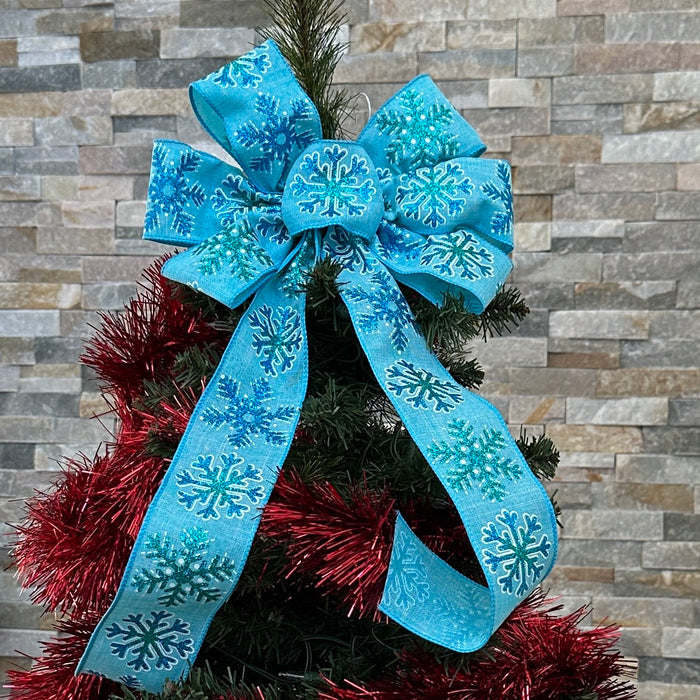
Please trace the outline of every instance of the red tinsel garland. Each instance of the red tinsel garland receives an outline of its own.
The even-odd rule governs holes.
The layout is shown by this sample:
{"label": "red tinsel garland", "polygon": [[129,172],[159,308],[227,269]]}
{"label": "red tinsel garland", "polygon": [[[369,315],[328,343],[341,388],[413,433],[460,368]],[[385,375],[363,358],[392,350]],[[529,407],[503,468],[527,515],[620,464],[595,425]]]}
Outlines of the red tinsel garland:
{"label": "red tinsel garland", "polygon": [[613,626],[602,626],[583,631],[579,625],[589,612],[585,607],[567,615],[558,616],[561,606],[542,608],[545,602],[541,593],[535,593],[520,605],[503,624],[486,650],[473,658],[465,669],[450,668],[425,652],[402,652],[402,669],[394,675],[363,686],[348,682],[342,686],[328,681],[328,690],[319,693],[319,700],[554,700],[566,698],[595,698],[599,700],[632,700],[637,696],[633,686],[622,677],[631,675],[630,670],[614,647],[619,638],[619,631]]}

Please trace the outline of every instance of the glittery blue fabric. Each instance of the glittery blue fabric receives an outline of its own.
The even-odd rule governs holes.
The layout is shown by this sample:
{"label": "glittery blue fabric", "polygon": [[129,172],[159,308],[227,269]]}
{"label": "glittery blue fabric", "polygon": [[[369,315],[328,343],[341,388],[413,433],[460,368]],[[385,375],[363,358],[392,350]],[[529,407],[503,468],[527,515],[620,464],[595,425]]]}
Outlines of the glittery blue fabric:
{"label": "glittery blue fabric", "polygon": [[457,507],[485,575],[487,587],[467,579],[431,552],[397,514],[393,549],[380,609],[395,621],[434,643],[465,653],[481,647],[510,612],[550,571],[556,555],[556,522],[549,499],[529,469],[494,406],[457,384],[429,349],[396,282],[403,283],[439,305],[447,292],[462,295],[471,310],[481,313],[509,273],[512,244],[512,207],[509,166],[503,161],[477,159],[485,147],[427,75],[414,79],[376,113],[355,142],[323,140],[318,114],[273,42],[269,41],[190,87],[192,105],[205,130],[238,162],[239,169],[179,142],[157,141],[154,147],[144,237],[187,249],[164,264],[163,273],[233,307],[254,296],[198,405],[143,523],[116,598],[95,631],[76,672],[99,674],[152,692],[187,674],[214,614],[237,584],[264,508],[293,439],[308,380],[303,278],[318,260],[328,257],[340,264],[339,289],[378,382]]}

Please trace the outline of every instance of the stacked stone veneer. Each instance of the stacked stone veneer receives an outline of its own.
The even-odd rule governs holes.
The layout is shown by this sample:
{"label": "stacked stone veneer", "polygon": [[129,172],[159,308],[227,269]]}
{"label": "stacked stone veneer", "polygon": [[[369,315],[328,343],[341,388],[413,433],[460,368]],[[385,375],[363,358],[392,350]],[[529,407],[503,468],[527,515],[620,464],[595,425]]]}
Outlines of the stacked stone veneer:
{"label": "stacked stone veneer", "polygon": [[[639,659],[639,697],[648,700],[697,698],[700,685],[700,554],[699,533],[700,373],[698,366],[700,279],[700,4],[693,0],[349,0],[348,51],[336,79],[366,93],[375,108],[418,72],[428,72],[486,140],[491,154],[506,157],[513,163],[517,218],[514,281],[525,294],[533,311],[517,334],[476,348],[488,372],[484,392],[507,416],[516,432],[523,423],[532,434],[545,428],[563,452],[557,489],[565,526],[559,565],[548,581],[569,608],[592,601],[594,622],[607,618],[623,625],[625,652]],[[170,1],[0,0],[0,521],[18,519],[22,499],[55,477],[59,455],[93,450],[110,433],[111,419],[87,420],[105,407],[96,385],[77,361],[89,323],[97,322],[97,309],[118,309],[135,290],[140,271],[161,249],[140,240],[152,138],[177,138],[215,152],[190,112],[185,86],[249,48],[266,18],[253,0]],[[16,648],[34,653],[49,624],[19,593],[12,571],[0,573],[0,657],[13,656]],[[353,130],[367,118],[363,97],[353,115]],[[2,564],[7,565],[9,537],[3,537]]]}

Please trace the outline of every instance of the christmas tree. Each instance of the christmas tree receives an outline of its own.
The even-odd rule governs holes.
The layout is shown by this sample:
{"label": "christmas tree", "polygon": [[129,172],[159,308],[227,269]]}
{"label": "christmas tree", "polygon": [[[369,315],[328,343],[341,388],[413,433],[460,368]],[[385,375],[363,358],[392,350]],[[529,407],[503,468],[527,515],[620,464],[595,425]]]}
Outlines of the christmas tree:
{"label": "christmas tree", "polygon": [[[455,112],[423,83],[412,83],[375,115],[361,151],[343,139],[342,124],[352,98],[330,86],[343,47],[336,42],[343,8],[323,0],[281,0],[269,6],[274,23],[263,46],[224,67],[192,91],[193,106],[213,137],[236,154],[244,173],[223,167],[183,144],[156,143],[144,235],[190,246],[188,253],[161,259],[146,271],[142,291],[120,315],[106,314],[83,359],[100,377],[120,426],[114,441],[98,457],[70,459],[54,489],[29,501],[15,550],[17,564],[37,604],[58,615],[57,636],[31,670],[11,672],[11,698],[31,700],[90,700],[157,697],[143,688],[146,670],[168,671],[197,651],[183,609],[196,604],[216,612],[192,669],[174,671],[159,697],[220,700],[475,698],[633,698],[613,628],[584,629],[585,609],[565,616],[535,588],[552,562],[554,541],[543,532],[542,519],[509,501],[517,484],[553,478],[559,455],[546,436],[510,438],[502,422],[453,410],[470,401],[488,417],[493,409],[472,397],[484,374],[465,349],[470,339],[508,332],[528,314],[518,290],[499,287],[513,225],[507,164],[465,165],[464,137],[472,138],[468,124],[452,130]],[[431,582],[409,532],[413,531],[455,581],[471,580],[472,590],[494,588],[518,603],[495,632],[475,643],[457,587],[420,626],[407,612],[428,600]],[[211,547],[221,523],[254,522],[243,559]],[[308,345],[308,382],[299,411],[276,398]],[[103,678],[89,654],[102,627],[104,648],[133,672]],[[252,89],[235,128],[210,103],[234,89]],[[151,525],[169,487],[188,525],[169,530]],[[490,215],[484,240],[473,214],[473,228],[455,226],[475,192]],[[110,603],[125,589],[156,608],[109,618]],[[268,72],[280,76],[289,64],[300,88],[283,104],[285,89],[258,90]],[[468,535],[461,493],[497,514]],[[183,458],[200,431],[219,436],[222,448]],[[243,458],[259,444],[285,455],[281,465]],[[415,415],[445,428],[418,442]],[[496,614],[476,605],[475,626]],[[207,167],[220,175],[214,188],[200,176]],[[367,168],[366,153],[394,168]],[[468,158],[476,163],[481,150],[476,139]],[[428,284],[427,275],[461,282]],[[216,287],[225,272],[229,286]]]}

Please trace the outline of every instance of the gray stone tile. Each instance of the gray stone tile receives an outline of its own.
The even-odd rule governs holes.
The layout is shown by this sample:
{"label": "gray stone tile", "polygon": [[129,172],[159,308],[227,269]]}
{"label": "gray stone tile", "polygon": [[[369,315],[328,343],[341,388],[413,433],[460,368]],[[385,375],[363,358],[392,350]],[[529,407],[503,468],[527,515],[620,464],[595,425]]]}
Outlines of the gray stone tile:
{"label": "gray stone tile", "polygon": [[[180,4],[180,23],[182,27],[238,27],[242,26],[255,27],[269,25],[269,18],[261,4],[255,0],[240,0],[234,4],[226,0],[209,0],[205,4],[197,0],[182,0]],[[367,21],[367,2],[362,3],[355,0],[347,5],[358,6],[353,15],[355,21]],[[364,12],[362,12],[362,5],[364,5]]]}
{"label": "gray stone tile", "polygon": [[643,428],[644,451],[651,453],[663,453],[681,455],[700,455],[700,427],[691,426],[687,427],[647,427]]}
{"label": "gray stone tile", "polygon": [[619,75],[567,76],[553,78],[552,97],[554,104],[562,105],[571,104],[602,104],[651,101],[653,91],[653,76],[645,74],[627,74]]}
{"label": "gray stone tile", "polygon": [[672,659],[656,657],[643,657],[639,659],[638,677],[639,681],[662,681],[677,684],[691,684],[700,685],[700,660],[690,659]]}
{"label": "gray stone tile", "polygon": [[512,50],[476,50],[474,51],[458,51],[423,53],[419,55],[418,66],[418,72],[430,74],[434,80],[456,80],[483,78],[503,78],[514,77],[515,73],[516,53]]}
{"label": "gray stone tile", "polygon": [[0,93],[51,91],[61,91],[78,90],[81,86],[80,66],[76,64],[57,65],[11,68],[5,67],[0,67]]}
{"label": "gray stone tile", "polygon": [[700,541],[700,515],[668,512],[664,514],[664,541],[681,541],[688,542],[692,541],[696,542]]}
{"label": "gray stone tile", "polygon": [[697,366],[697,341],[692,340],[686,341],[682,340],[676,341],[650,339],[646,341],[634,341],[622,340],[620,348],[620,367],[693,368]]}
{"label": "gray stone tile", "polygon": [[78,173],[78,146],[62,146],[58,147],[38,146],[38,147],[15,148],[15,166],[17,174],[56,175],[73,175]]}
{"label": "gray stone tile", "polygon": [[5,469],[34,469],[34,457],[35,449],[34,445],[20,443],[6,442],[0,444],[0,468]]}
{"label": "gray stone tile", "polygon": [[98,63],[82,64],[82,77],[83,87],[87,89],[119,89],[137,87],[136,64],[135,60],[123,59],[125,60],[103,61]]}
{"label": "gray stone tile", "polygon": [[663,41],[671,42],[678,41],[694,42],[700,34],[700,16],[695,12],[638,12],[612,15],[606,18],[605,27],[605,41],[609,43]]}
{"label": "gray stone tile", "polygon": [[700,399],[671,399],[669,402],[669,425],[679,425],[700,426]]}

